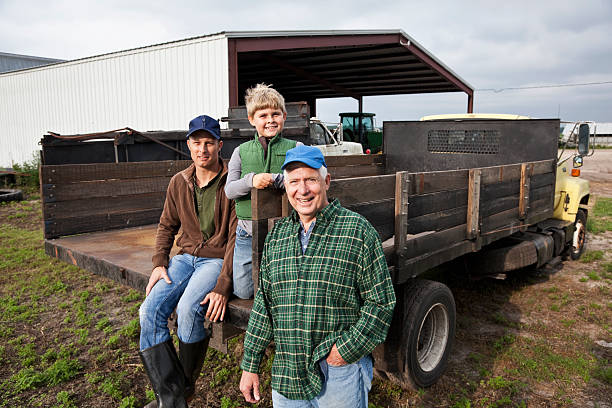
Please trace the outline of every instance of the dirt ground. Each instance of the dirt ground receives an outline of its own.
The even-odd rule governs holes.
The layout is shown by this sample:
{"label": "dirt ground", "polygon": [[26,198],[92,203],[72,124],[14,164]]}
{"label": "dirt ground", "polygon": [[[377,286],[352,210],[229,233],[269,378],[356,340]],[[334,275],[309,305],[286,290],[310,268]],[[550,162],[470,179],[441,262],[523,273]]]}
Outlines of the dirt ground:
{"label": "dirt ground", "polygon": [[[451,288],[457,304],[457,331],[449,366],[438,383],[426,390],[408,391],[382,379],[375,379],[370,396],[370,407],[605,407],[612,408],[612,231],[588,235],[588,250],[580,261],[565,260],[557,265],[538,270],[530,269],[518,271],[504,279],[467,279],[459,263],[439,277]],[[139,407],[152,397],[137,354],[138,327],[134,323],[142,296],[103,278],[50,259],[42,252],[40,200],[0,206],[0,242],[1,246],[0,281],[0,407],[37,406],[52,407]],[[192,407],[246,407],[238,390],[242,344],[240,337],[231,342],[228,356],[210,349]],[[585,160],[582,175],[591,181],[593,202],[601,197],[612,197],[612,150],[604,150]],[[270,407],[269,374],[263,376],[264,398],[259,406]],[[52,370],[60,361],[59,374],[52,375]],[[271,359],[262,364],[269,373]],[[29,308],[40,312],[27,314]]]}

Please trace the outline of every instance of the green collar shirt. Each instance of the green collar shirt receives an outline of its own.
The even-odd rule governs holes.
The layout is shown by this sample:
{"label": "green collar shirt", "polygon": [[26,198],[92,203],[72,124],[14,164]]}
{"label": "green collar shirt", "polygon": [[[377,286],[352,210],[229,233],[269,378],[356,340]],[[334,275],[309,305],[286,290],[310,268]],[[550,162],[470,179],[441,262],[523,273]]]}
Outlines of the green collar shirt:
{"label": "green collar shirt", "polygon": [[319,394],[323,385],[318,362],[327,356],[335,343],[344,361],[350,364],[357,361],[385,340],[395,304],[395,295],[379,237],[376,231],[364,217],[340,206],[338,201],[334,200],[318,213],[304,254],[299,237],[300,224],[298,215],[294,212],[289,216],[280,220],[266,238],[259,276],[260,285],[256,294],[244,342],[244,356],[240,367],[247,372],[258,373],[261,360],[269,343],[274,340],[276,351],[272,368],[272,388],[289,399],[311,400]]}
{"label": "green collar shirt", "polygon": [[204,241],[206,241],[215,233],[214,213],[215,209],[216,193],[219,187],[222,171],[221,171],[203,187],[198,187],[196,176],[194,171],[193,183],[194,189],[194,198],[196,211],[199,221]]}

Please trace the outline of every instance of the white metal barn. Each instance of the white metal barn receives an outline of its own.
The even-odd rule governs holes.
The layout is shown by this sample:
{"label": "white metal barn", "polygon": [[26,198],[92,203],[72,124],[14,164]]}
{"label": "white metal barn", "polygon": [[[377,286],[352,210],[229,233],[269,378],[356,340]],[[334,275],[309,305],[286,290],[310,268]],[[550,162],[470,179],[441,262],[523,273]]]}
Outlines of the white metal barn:
{"label": "white metal barn", "polygon": [[0,167],[30,160],[38,142],[47,131],[63,134],[82,134],[128,127],[142,131],[185,129],[190,119],[204,113],[220,118],[227,115],[229,106],[240,106],[245,89],[259,82],[272,83],[285,97],[288,102],[307,101],[314,116],[318,98],[351,96],[358,100],[361,109],[363,96],[439,92],[464,92],[468,95],[467,110],[471,113],[473,102],[473,88],[401,30],[362,30],[354,31],[226,32],[11,72],[0,74]]}

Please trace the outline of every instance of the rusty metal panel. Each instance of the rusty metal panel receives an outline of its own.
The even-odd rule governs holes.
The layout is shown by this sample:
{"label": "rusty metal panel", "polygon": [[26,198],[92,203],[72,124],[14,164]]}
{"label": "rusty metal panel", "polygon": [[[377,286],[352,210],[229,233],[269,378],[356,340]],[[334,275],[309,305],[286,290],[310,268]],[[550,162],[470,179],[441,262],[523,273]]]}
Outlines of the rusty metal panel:
{"label": "rusty metal panel", "polygon": [[557,153],[557,143],[560,130],[558,119],[538,119],[536,120],[477,120],[455,121],[412,121],[384,122],[383,128],[384,150],[387,156],[388,172],[398,171],[421,172],[476,168],[554,159]]}

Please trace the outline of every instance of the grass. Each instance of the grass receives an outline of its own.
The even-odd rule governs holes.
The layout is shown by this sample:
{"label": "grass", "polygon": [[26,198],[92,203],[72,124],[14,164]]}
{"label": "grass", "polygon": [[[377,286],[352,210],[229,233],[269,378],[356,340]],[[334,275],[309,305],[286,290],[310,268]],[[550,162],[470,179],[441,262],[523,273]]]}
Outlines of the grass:
{"label": "grass", "polygon": [[[4,368],[0,368],[0,407],[19,406],[41,406],[68,407],[105,405],[110,397],[115,401],[115,406],[136,407],[145,404],[142,369],[133,363],[138,361],[136,340],[139,330],[137,311],[130,312],[134,304],[138,304],[143,296],[102,278],[93,279],[90,273],[51,258],[43,252],[41,228],[29,229],[27,225],[2,223],[0,228],[0,338],[4,339],[0,348],[0,362]],[[6,204],[1,207],[17,215],[10,222],[40,215],[40,206],[23,202]],[[98,392],[89,392],[93,383]],[[141,389],[142,400],[135,396]],[[115,299],[123,299],[118,306]],[[88,374],[99,373],[101,368],[106,374]]]}
{"label": "grass", "polygon": [[612,198],[597,197],[595,204],[590,215],[587,220],[587,231],[598,234],[608,231],[612,231]]}
{"label": "grass", "polygon": [[[439,406],[460,407],[525,407],[528,400],[530,406],[577,406],[588,400],[594,406],[607,402],[612,394],[612,370],[610,362],[595,354],[591,336],[609,339],[612,308],[610,294],[612,267],[609,250],[603,250],[601,256],[595,251],[586,252],[587,263],[565,263],[563,270],[545,280],[527,276],[518,283],[506,282],[451,285],[458,307],[457,343],[471,349],[467,358],[455,353],[446,374],[433,387],[413,392],[404,390],[390,382],[375,378],[370,396],[370,407]],[[16,203],[1,208],[31,215],[11,220],[12,224],[0,224],[0,368],[0,407],[27,406],[73,407],[100,406],[139,407],[154,399],[137,354],[137,340],[139,331],[138,308],[142,294],[48,257],[43,253],[40,227],[33,231],[15,226],[40,210],[40,205]],[[225,355],[210,349],[206,359],[196,403],[189,406],[206,406],[207,402],[228,408],[247,406],[238,394],[243,335],[229,341],[230,354]],[[275,349],[269,348],[263,361],[261,382],[266,398],[258,406],[269,407],[270,373]],[[611,212],[600,200],[598,210],[589,212],[589,219],[598,223]],[[546,391],[544,398],[538,394],[543,387]]]}
{"label": "grass", "polygon": [[580,259],[580,262],[585,263],[590,263],[599,260],[603,259],[604,252],[601,250],[595,250],[591,251],[585,251]]}

